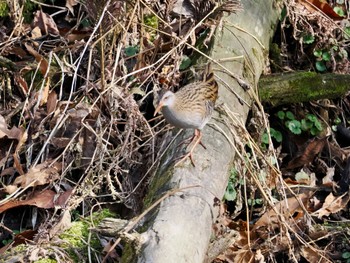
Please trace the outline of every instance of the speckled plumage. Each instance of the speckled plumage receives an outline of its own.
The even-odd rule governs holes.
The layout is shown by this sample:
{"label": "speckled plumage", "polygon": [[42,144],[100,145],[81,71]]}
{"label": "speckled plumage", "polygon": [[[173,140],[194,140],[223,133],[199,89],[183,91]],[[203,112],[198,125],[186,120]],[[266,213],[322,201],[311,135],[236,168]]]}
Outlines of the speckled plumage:
{"label": "speckled plumage", "polygon": [[211,70],[210,64],[208,65],[204,73],[203,81],[196,81],[185,86],[175,93],[168,91],[164,93],[159,102],[157,109],[162,111],[163,115],[167,122],[179,128],[192,128],[201,130],[204,127],[211,117],[218,95],[218,85]]}
{"label": "speckled plumage", "polygon": [[176,164],[178,164],[188,157],[190,157],[192,164],[194,164],[192,153],[197,144],[201,143],[201,139],[202,135],[201,131],[211,117],[218,95],[218,85],[214,77],[210,64],[208,64],[203,75],[204,76],[202,81],[196,81],[185,86],[175,93],[168,91],[163,94],[160,99],[154,114],[156,114],[161,110],[163,115],[167,122],[178,128],[192,128],[196,130],[192,140],[193,144],[190,151]]}

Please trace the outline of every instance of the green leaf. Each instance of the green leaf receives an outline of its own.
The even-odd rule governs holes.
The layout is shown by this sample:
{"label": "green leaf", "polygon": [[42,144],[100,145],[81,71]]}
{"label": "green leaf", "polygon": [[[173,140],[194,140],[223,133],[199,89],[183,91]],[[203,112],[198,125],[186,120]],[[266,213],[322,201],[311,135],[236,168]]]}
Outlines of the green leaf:
{"label": "green leaf", "polygon": [[320,58],[321,58],[322,54],[322,51],[320,50],[315,50],[313,54],[314,54],[315,57]]}
{"label": "green leaf", "polygon": [[286,114],[285,113],[284,111],[278,111],[277,114],[278,118],[282,120],[284,119]]}
{"label": "green leaf", "polygon": [[280,21],[284,21],[285,17],[286,19],[287,13],[287,8],[284,6],[281,11],[280,17]]}
{"label": "green leaf", "polygon": [[236,182],[237,180],[238,173],[237,169],[233,168],[230,170],[230,175],[229,180],[232,182]]}
{"label": "green leaf", "polygon": [[343,253],[342,254],[342,258],[347,259],[349,259],[350,257],[350,252],[345,252]]}
{"label": "green leaf", "polygon": [[349,26],[344,28],[344,34],[345,32],[344,37],[345,39],[349,39],[350,37],[350,27]]}
{"label": "green leaf", "polygon": [[344,11],[341,7],[337,6],[336,5],[333,9],[339,16],[344,17],[345,17],[345,15]]}
{"label": "green leaf", "polygon": [[327,69],[323,61],[317,61],[315,65],[317,70],[321,72],[327,71],[325,70]]}
{"label": "green leaf", "polygon": [[311,114],[307,114],[307,119],[311,121],[311,122],[315,122],[318,121],[317,117],[315,115]]}
{"label": "green leaf", "polygon": [[318,135],[320,131],[315,127],[312,127],[310,130],[311,135],[315,136]]}
{"label": "green leaf", "polygon": [[294,114],[290,111],[287,111],[286,113],[286,117],[290,120],[294,120],[295,118]]}
{"label": "green leaf", "polygon": [[307,36],[306,34],[303,38],[303,42],[306,44],[311,44],[313,43],[315,39],[313,35],[309,34]]}
{"label": "green leaf", "polygon": [[85,28],[93,26],[92,25],[91,21],[85,18],[86,19],[84,19],[81,21],[81,25]]}
{"label": "green leaf", "polygon": [[265,131],[262,135],[261,141],[262,139],[262,143],[267,144],[269,144],[269,136]]}
{"label": "green leaf", "polygon": [[236,199],[237,195],[237,193],[235,189],[234,184],[230,181],[229,181],[224,195],[224,199],[228,201],[234,201]]}
{"label": "green leaf", "polygon": [[331,54],[327,51],[325,52],[323,52],[322,55],[322,59],[327,62],[328,60],[329,62],[331,58]]}
{"label": "green leaf", "polygon": [[334,121],[334,124],[339,125],[341,123],[341,119],[338,117],[336,117]]}
{"label": "green leaf", "polygon": [[294,134],[298,135],[301,134],[302,130],[301,129],[301,123],[297,120],[292,120],[288,122],[287,121],[287,126],[290,131]]}
{"label": "green leaf", "polygon": [[313,126],[313,122],[310,121],[305,119],[302,119],[301,122],[301,129],[304,131],[306,131],[310,130]]}
{"label": "green leaf", "polygon": [[323,129],[321,122],[319,122],[318,120],[315,122],[314,123],[315,128],[319,131],[322,131]]}
{"label": "green leaf", "polygon": [[262,203],[263,205],[263,200],[264,199],[259,198],[255,199],[255,204],[261,205]]}
{"label": "green leaf", "polygon": [[128,57],[133,56],[138,53],[138,47],[136,46],[130,46],[126,48],[125,49],[125,55]]}
{"label": "green leaf", "polygon": [[191,65],[192,61],[191,60],[188,56],[184,56],[181,62],[179,69],[182,70],[186,69],[187,68]]}
{"label": "green leaf", "polygon": [[283,138],[282,133],[280,131],[276,131],[274,134],[274,136],[275,140],[279,143],[282,142]]}

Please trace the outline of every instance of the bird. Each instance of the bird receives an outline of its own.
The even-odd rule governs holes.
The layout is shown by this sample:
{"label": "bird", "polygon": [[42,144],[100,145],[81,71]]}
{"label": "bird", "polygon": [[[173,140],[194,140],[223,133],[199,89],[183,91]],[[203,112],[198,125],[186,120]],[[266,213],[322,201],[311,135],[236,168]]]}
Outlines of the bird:
{"label": "bird", "polygon": [[161,111],[166,121],[170,124],[178,128],[187,129],[194,129],[194,134],[189,145],[192,144],[192,146],[187,154],[185,154],[181,160],[175,164],[175,166],[179,164],[189,157],[193,166],[195,166],[193,156],[193,152],[196,146],[200,143],[205,149],[205,146],[201,143],[202,135],[202,130],[210,119],[214,110],[215,103],[218,97],[218,85],[211,67],[211,63],[208,63],[204,71],[202,80],[190,83],[181,88],[175,93],[169,90],[164,93],[160,98],[154,113],[154,117]]}

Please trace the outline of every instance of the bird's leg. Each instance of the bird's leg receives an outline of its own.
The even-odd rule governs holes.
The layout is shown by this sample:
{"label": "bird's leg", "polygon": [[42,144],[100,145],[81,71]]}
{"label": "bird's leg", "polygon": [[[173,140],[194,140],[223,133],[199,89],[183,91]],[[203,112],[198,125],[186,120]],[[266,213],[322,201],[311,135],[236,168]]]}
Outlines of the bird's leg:
{"label": "bird's leg", "polygon": [[[178,147],[182,145],[183,144],[187,144],[187,146],[194,142],[196,137],[198,137],[200,132],[199,130],[195,129],[194,135],[186,139],[179,143],[176,147]],[[207,149],[205,145],[200,141],[199,144],[205,149]]]}
{"label": "bird's leg", "polygon": [[201,142],[202,134],[200,130],[196,129],[191,144],[193,141],[193,145],[188,153],[183,156],[175,165],[176,166],[181,163],[187,158],[190,157],[191,162],[194,167],[195,165],[193,157],[193,152],[195,148],[198,144],[200,144],[204,147],[203,143],[202,145]]}

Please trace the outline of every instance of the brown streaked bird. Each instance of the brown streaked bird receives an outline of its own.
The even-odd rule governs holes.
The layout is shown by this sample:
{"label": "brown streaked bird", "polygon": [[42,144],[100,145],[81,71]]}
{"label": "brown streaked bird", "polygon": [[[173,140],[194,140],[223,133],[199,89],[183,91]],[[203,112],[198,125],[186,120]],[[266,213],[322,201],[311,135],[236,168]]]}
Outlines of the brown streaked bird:
{"label": "brown streaked bird", "polygon": [[203,76],[203,80],[194,82],[187,85],[182,88],[175,93],[171,91],[166,91],[161,97],[154,114],[155,116],[160,110],[168,123],[176,127],[186,129],[191,128],[195,129],[194,135],[190,144],[193,143],[193,144],[189,152],[178,162],[175,165],[179,164],[189,156],[194,167],[195,166],[192,154],[196,146],[201,143],[202,133],[201,131],[211,117],[218,95],[218,85],[213,74],[210,63],[206,67]]}

